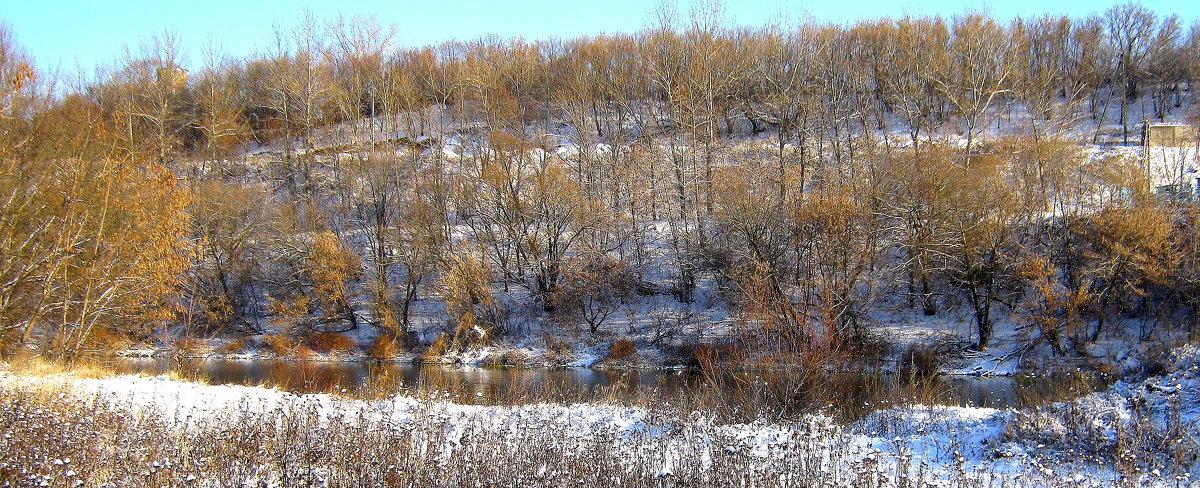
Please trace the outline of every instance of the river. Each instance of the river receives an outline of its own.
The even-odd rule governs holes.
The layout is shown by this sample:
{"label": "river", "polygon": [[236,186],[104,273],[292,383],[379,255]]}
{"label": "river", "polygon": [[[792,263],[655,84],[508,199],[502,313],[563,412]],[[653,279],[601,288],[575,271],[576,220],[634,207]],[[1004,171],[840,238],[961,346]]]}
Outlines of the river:
{"label": "river", "polygon": [[1021,408],[1080,395],[1105,385],[1100,381],[1084,377],[1028,378],[947,376],[912,378],[881,374],[816,374],[745,372],[706,373],[689,370],[641,371],[608,371],[583,368],[545,369],[385,363],[254,360],[194,360],[138,359],[123,359],[107,366],[120,373],[167,374],[214,384],[265,385],[297,393],[335,393],[343,396],[372,398],[401,393],[442,397],[466,404],[517,404],[535,402],[568,403],[606,401],[647,405],[666,405],[685,409],[720,408],[749,417],[765,415],[784,416],[821,410],[841,418],[854,419],[879,408],[905,403],[916,403],[1001,408]]}

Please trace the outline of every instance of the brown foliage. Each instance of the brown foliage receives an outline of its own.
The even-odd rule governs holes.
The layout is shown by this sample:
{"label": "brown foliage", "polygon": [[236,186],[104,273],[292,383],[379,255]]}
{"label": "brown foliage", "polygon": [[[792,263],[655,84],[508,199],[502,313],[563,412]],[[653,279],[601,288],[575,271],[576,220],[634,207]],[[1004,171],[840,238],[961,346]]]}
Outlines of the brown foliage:
{"label": "brown foliage", "polygon": [[436,360],[450,350],[450,340],[447,339],[447,334],[443,333],[438,335],[430,345],[424,352],[422,356],[424,360]]}
{"label": "brown foliage", "polygon": [[189,210],[196,251],[188,285],[188,297],[191,302],[195,321],[218,332],[238,323],[250,310],[254,309],[258,298],[253,292],[253,288],[264,280],[269,251],[266,244],[278,239],[276,232],[280,213],[276,207],[281,203],[260,187],[252,187],[221,181],[205,181],[193,185],[193,197]]}
{"label": "brown foliage", "polygon": [[581,320],[586,323],[592,333],[596,333],[605,320],[619,309],[624,302],[632,297],[639,281],[627,264],[614,258],[589,256],[581,258],[571,258],[566,261],[564,274],[560,287],[551,295],[555,314],[571,320]]}
{"label": "brown foliage", "polygon": [[241,336],[226,342],[217,348],[217,352],[227,354],[237,354],[245,352],[249,348],[250,342],[249,336]]}
{"label": "brown foliage", "polygon": [[306,341],[306,345],[316,352],[324,354],[339,354],[351,351],[356,345],[355,341],[346,335],[338,332],[312,331],[307,334]]}
{"label": "brown foliage", "polygon": [[[1100,315],[1154,300],[1156,286],[1195,300],[1194,280],[1174,265],[1188,244],[1169,235],[1175,210],[1153,202],[1147,177],[1136,158],[1093,158],[1066,136],[1094,123],[1098,140],[1111,104],[1120,103],[1122,137],[1128,139],[1128,105],[1144,92],[1158,119],[1194,101],[1199,29],[1183,34],[1178,19],[1125,3],[1088,19],[1046,17],[1003,24],[983,13],[867,20],[846,26],[803,22],[795,28],[727,28],[713,7],[699,8],[685,27],[664,15],[643,32],[542,42],[490,39],[393,50],[391,29],[361,18],[324,25],[308,14],[292,29],[280,29],[269,54],[237,61],[210,50],[191,79],[179,68],[182,46],[173,34],[156,37],[81,92],[58,95],[4,27],[0,30],[0,350],[22,345],[69,357],[106,331],[143,339],[186,305],[188,326],[255,328],[262,300],[279,323],[357,323],[353,295],[368,263],[377,324],[393,335],[405,330],[421,284],[435,275],[449,315],[447,348],[489,341],[506,332],[496,288],[522,287],[544,309],[597,329],[628,297],[646,263],[666,262],[682,302],[709,278],[731,288],[749,327],[793,348],[836,349],[866,334],[860,321],[880,284],[931,316],[964,296],[975,312],[981,347],[990,337],[993,303],[1012,306],[1025,289],[1042,301],[1029,314],[1059,321],[1094,301]],[[1021,136],[997,142],[988,133],[997,118]],[[1025,278],[1017,268],[1031,254],[1048,261]],[[901,142],[886,134],[897,120],[910,136]],[[1065,326],[1047,322],[1041,328],[1047,337]],[[249,137],[258,138],[262,150],[245,151]],[[285,220],[271,208],[295,210]]]}
{"label": "brown foliage", "polygon": [[310,304],[307,296],[302,294],[297,293],[287,297],[277,299],[269,294],[267,297],[267,309],[269,314],[273,316],[275,322],[288,325],[297,323],[308,315],[310,311]]}
{"label": "brown foliage", "polygon": [[[440,286],[452,323],[453,331],[450,340],[454,345],[463,346],[490,341],[495,328],[495,323],[497,302],[493,294],[490,280],[491,276],[488,267],[471,253],[451,254],[446,270],[442,273]],[[445,336],[439,336],[439,340],[446,340]]]}
{"label": "brown foliage", "polygon": [[1086,342],[1086,324],[1084,320],[1085,315],[1093,306],[1095,297],[1085,288],[1068,289],[1059,279],[1059,270],[1053,267],[1045,257],[1033,256],[1022,265],[1020,272],[1021,278],[1032,285],[1032,289],[1026,296],[1021,308],[1025,319],[1035,327],[1041,337],[1033,338],[1033,342],[1045,340],[1056,354],[1064,354],[1068,338],[1076,348]]}
{"label": "brown foliage", "polygon": [[0,174],[0,193],[12,195],[1,212],[6,217],[0,224],[0,246],[6,247],[0,259],[0,276],[9,284],[1,291],[0,316],[6,324],[23,324],[21,343],[33,340],[66,359],[82,349],[92,331],[105,328],[140,336],[148,333],[148,325],[175,317],[181,275],[188,262],[185,239],[187,195],[165,168],[153,164],[141,166],[113,160],[93,161],[74,160],[35,168],[0,160],[7,170]]}
{"label": "brown foliage", "polygon": [[939,356],[944,352],[939,350],[935,345],[919,344],[910,344],[901,355],[898,369],[901,374],[914,377],[929,377],[937,374],[940,366],[940,361]]}
{"label": "brown foliage", "polygon": [[268,350],[280,356],[286,356],[295,353],[297,345],[292,339],[285,335],[279,334],[265,334],[262,338]]}
{"label": "brown foliage", "polygon": [[632,359],[637,353],[637,349],[635,344],[630,338],[622,337],[615,340],[611,345],[605,360],[608,361],[622,361]]}
{"label": "brown foliage", "polygon": [[351,250],[333,232],[325,231],[316,233],[312,237],[309,252],[302,264],[301,269],[311,283],[311,294],[315,307],[324,313],[324,320],[337,320],[348,319],[354,322],[352,305],[350,304],[351,294],[350,282],[356,280],[361,276],[362,268],[361,258]]}
{"label": "brown foliage", "polygon": [[381,334],[371,346],[368,353],[370,357],[382,361],[392,360],[402,348],[402,343],[389,334]]}
{"label": "brown foliage", "polygon": [[815,337],[809,318],[798,310],[797,306],[783,291],[769,268],[761,263],[754,263],[753,265],[741,267],[732,272],[731,277],[737,288],[737,304],[747,320],[745,331],[747,335],[762,337],[767,342],[791,351],[798,351],[813,345]]}

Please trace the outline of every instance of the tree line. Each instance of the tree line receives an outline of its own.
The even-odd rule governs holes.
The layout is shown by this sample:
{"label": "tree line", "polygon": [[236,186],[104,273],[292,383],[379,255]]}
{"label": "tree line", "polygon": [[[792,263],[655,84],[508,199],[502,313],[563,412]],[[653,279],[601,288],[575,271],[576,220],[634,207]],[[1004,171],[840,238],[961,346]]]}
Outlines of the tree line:
{"label": "tree line", "polygon": [[585,325],[593,333],[645,295],[671,294],[685,304],[707,286],[735,311],[740,342],[789,351],[858,346],[870,332],[871,311],[896,300],[929,316],[960,306],[972,313],[978,346],[986,346],[1000,316],[1022,321],[1030,341],[1064,354],[1097,340],[1113,320],[1141,319],[1143,340],[1161,323],[1195,328],[1200,314],[1197,214],[1194,204],[1155,195],[1142,160],[1121,150],[1094,155],[1094,144],[1136,144],[1146,120],[1197,120],[1193,85],[1200,73],[1200,27],[1128,2],[1086,18],[1047,16],[1001,21],[983,14],[875,19],[844,25],[805,21],[752,28],[729,28],[714,3],[683,17],[663,8],[642,32],[539,41],[489,38],[413,48],[396,47],[394,28],[360,18],[321,21],[309,15],[272,33],[272,48],[244,59],[232,59],[210,43],[186,71],[181,40],[169,33],[153,38],[88,83],[66,89],[39,72],[7,31],[0,31],[0,250],[0,338],[7,352],[26,347],[65,358],[119,337],[148,338],[167,323],[189,334],[263,332],[269,322],[295,324],[296,335],[367,326],[379,328],[383,342],[410,342],[415,304],[429,297],[444,303],[445,343],[460,346],[520,332],[511,309],[533,305],[565,327]]}

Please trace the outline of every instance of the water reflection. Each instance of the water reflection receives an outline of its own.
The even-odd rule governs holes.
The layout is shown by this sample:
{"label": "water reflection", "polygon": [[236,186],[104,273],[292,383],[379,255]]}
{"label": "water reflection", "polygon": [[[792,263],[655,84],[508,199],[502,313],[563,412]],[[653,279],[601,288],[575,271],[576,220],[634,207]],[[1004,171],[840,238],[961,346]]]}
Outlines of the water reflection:
{"label": "water reflection", "polygon": [[751,372],[709,374],[693,371],[604,371],[588,369],[540,369],[343,362],[200,360],[180,363],[159,359],[129,359],[110,366],[122,373],[163,374],[173,372],[185,378],[219,384],[268,385],[299,393],[331,392],[358,397],[380,397],[402,392],[435,392],[440,396],[464,403],[499,403],[616,401],[669,406],[684,409],[721,409],[737,416],[787,416],[810,411],[825,411],[843,418],[856,418],[874,409],[909,402],[1001,408],[1019,408],[1078,395],[1100,386],[1097,382],[1085,379],[939,377],[914,380],[879,374],[829,374],[815,375]]}

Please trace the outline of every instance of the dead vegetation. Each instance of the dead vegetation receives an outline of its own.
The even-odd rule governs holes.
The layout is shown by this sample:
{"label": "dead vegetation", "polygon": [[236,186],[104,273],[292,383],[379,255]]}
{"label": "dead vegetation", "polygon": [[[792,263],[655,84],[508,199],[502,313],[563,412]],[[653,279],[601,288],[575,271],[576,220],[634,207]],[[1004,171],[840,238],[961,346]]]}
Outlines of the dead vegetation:
{"label": "dead vegetation", "polygon": [[[738,432],[763,423],[731,424],[695,410],[649,410],[640,422],[629,428],[610,426],[583,430],[551,420],[541,423],[496,421],[487,415],[448,415],[437,406],[444,394],[432,393],[398,422],[379,417],[375,407],[364,410],[348,403],[332,414],[320,412],[318,403],[290,400],[261,412],[243,404],[214,415],[190,415],[185,419],[137,408],[118,397],[78,397],[65,383],[45,382],[22,386],[7,382],[0,391],[0,487],[149,486],[171,487],[264,485],[269,486],[502,486],[697,487],[743,485],[794,487],[856,487],[899,488],[933,483],[960,486],[1024,485],[1050,488],[1079,486],[1072,474],[1089,473],[1116,461],[1118,479],[1098,479],[1130,487],[1156,469],[1160,476],[1178,476],[1194,464],[1194,446],[1186,445],[1176,457],[1161,447],[1174,441],[1157,430],[1142,428],[1119,434],[1115,445],[1102,433],[1080,428],[1076,437],[1063,437],[1061,430],[1085,425],[1087,419],[1039,411],[1012,420],[1007,435],[1026,442],[1056,442],[1063,450],[1013,458],[1003,472],[997,472],[986,455],[964,462],[963,452],[985,449],[965,443],[971,432],[947,432],[944,442],[918,450],[921,428],[936,428],[945,420],[936,408],[886,410],[846,429],[817,416],[783,420],[778,432],[757,441]],[[880,437],[879,446],[865,448],[846,441],[858,431]],[[912,423],[911,412],[928,412],[932,417]],[[1057,458],[1069,448],[1087,455]],[[998,446],[999,460],[1012,456],[1007,447]]]}

